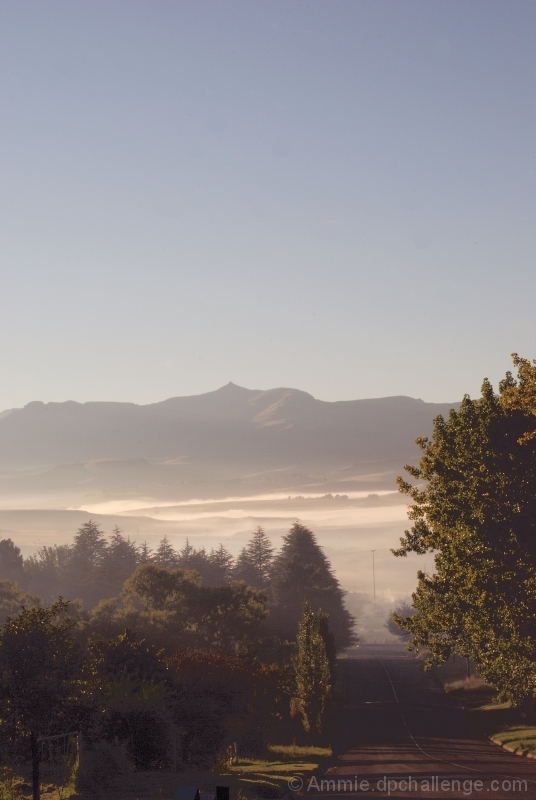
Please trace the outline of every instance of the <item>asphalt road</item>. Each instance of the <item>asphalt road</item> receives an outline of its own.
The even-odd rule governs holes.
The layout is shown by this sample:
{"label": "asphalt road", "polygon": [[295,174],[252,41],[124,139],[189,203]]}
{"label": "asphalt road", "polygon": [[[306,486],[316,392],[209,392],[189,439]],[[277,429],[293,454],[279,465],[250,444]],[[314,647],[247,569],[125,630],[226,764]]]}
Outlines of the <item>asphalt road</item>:
{"label": "asphalt road", "polygon": [[337,798],[343,796],[377,798],[387,797],[396,798],[482,798],[500,800],[536,799],[536,760],[516,756],[491,743],[468,722],[462,709],[427,676],[413,656],[400,648],[384,645],[362,645],[356,658],[344,663],[344,693],[347,703],[335,734],[336,752],[341,754],[325,775],[306,780],[301,794]]}

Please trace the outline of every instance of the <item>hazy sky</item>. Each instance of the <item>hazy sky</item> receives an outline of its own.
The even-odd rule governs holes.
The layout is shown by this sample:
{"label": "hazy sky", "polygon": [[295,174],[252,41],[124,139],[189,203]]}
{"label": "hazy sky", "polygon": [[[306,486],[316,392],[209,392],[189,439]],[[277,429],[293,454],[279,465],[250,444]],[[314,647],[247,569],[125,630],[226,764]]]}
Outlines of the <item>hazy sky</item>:
{"label": "hazy sky", "polygon": [[0,409],[33,401],[102,399],[146,402],[212,390],[230,381],[252,388],[292,386],[329,400],[404,394],[449,402],[477,390],[484,375],[495,381],[509,368],[511,351],[536,358],[535,326],[536,96],[536,3],[519,1],[242,0],[238,2],[3,0],[0,6],[1,156],[1,220]]}

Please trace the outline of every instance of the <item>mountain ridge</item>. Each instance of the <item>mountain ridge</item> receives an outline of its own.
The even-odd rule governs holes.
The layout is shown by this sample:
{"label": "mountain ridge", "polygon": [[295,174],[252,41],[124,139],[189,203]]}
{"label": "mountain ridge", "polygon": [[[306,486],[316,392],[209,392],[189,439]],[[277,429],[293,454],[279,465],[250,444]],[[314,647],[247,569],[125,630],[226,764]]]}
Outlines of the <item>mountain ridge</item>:
{"label": "mountain ridge", "polygon": [[432,418],[459,404],[431,403],[404,396],[338,401],[322,401],[303,391],[284,387],[267,390],[252,390],[230,383],[212,392],[173,398],[145,405],[125,402],[93,401],[82,403],[71,401],[46,403],[35,401],[0,416],[0,465],[4,469],[50,468],[56,465],[107,459],[143,458],[154,459],[186,459],[200,467],[226,464],[234,475],[246,470],[283,468],[290,465],[316,469],[349,461],[359,462],[398,458],[410,453],[416,436],[430,434]]}

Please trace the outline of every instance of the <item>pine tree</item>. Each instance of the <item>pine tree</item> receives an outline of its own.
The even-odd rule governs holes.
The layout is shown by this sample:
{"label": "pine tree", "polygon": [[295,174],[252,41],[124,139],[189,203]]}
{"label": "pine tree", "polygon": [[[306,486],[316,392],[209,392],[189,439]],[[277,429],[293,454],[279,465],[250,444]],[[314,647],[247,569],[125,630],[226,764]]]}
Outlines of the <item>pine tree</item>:
{"label": "pine tree", "polygon": [[262,589],[266,588],[273,560],[273,554],[274,550],[268,537],[262,527],[258,526],[253,534],[252,538],[246,547],[246,551],[255,576],[255,581],[252,585]]}
{"label": "pine tree", "polygon": [[238,556],[234,565],[233,572],[233,579],[236,580],[243,581],[248,585],[253,586],[257,576],[246,547],[243,547]]}
{"label": "pine tree", "polygon": [[74,542],[72,546],[68,572],[69,586],[68,597],[80,597],[88,607],[93,607],[103,596],[102,578],[100,569],[107,551],[107,544],[105,536],[99,525],[90,519],[79,528],[74,538]]}
{"label": "pine tree", "polygon": [[332,687],[332,677],[325,639],[327,631],[326,624],[326,616],[321,613],[315,614],[306,599],[304,604],[297,635],[298,653],[295,660],[296,695],[294,706],[301,714],[304,731],[309,732],[315,730],[320,734],[322,729],[322,718]]}
{"label": "pine tree", "polygon": [[206,585],[215,586],[223,585],[229,583],[232,578],[234,561],[233,557],[229,551],[221,544],[218,549],[212,548],[208,557],[208,574],[204,582]]}
{"label": "pine tree", "polygon": [[113,530],[108,547],[103,558],[100,568],[101,578],[104,585],[103,590],[103,597],[114,597],[120,593],[123,583],[135,570],[138,564],[138,550],[133,542],[123,536],[120,528],[116,525]]}
{"label": "pine tree", "polygon": [[269,539],[262,527],[258,526],[254,532],[250,541],[242,550],[239,555],[234,568],[233,577],[237,580],[243,580],[249,585],[253,586],[260,589],[265,589],[268,584],[270,572],[273,560],[273,548]]}
{"label": "pine tree", "polygon": [[189,542],[187,537],[184,547],[179,552],[179,564],[183,569],[187,569],[191,568],[190,564],[192,557],[195,553],[195,549]]}
{"label": "pine tree", "polygon": [[281,638],[295,639],[300,619],[300,611],[307,597],[313,611],[321,610],[329,615],[329,623],[334,639],[337,652],[355,644],[356,637],[352,629],[355,621],[344,605],[344,592],[333,572],[329,561],[318,544],[314,535],[309,529],[299,523],[295,523],[283,540],[283,546],[273,563],[270,582],[271,606],[267,626]]}
{"label": "pine tree", "polygon": [[153,560],[152,551],[145,540],[140,546],[138,550],[138,560],[140,564],[145,564],[149,563]]}
{"label": "pine tree", "polygon": [[179,566],[179,556],[169,541],[166,534],[162,539],[153,557],[153,562],[168,569],[171,569]]}

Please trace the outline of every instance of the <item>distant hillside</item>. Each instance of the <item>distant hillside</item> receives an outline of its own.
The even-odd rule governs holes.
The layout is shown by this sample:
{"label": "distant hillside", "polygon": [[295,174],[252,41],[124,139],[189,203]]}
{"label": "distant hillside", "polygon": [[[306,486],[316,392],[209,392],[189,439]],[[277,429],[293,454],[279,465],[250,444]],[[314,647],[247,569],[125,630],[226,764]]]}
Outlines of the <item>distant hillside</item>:
{"label": "distant hillside", "polygon": [[433,417],[447,413],[453,404],[432,404],[404,396],[339,402],[323,402],[304,392],[283,388],[266,391],[247,390],[231,383],[216,391],[201,395],[173,398],[159,403],[142,406],[130,403],[91,402],[82,404],[74,402],[52,403],[33,402],[0,417],[0,467],[5,470],[41,469],[58,465],[109,459],[139,459],[180,460],[189,464],[234,475],[244,471],[289,468],[316,469],[341,467],[345,462],[359,463],[402,459],[415,456],[414,438],[430,433]]}

